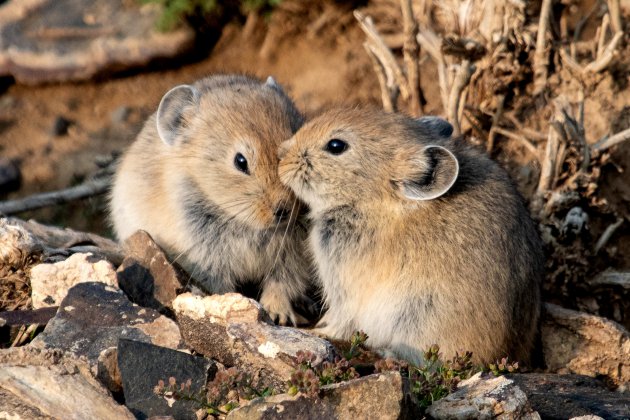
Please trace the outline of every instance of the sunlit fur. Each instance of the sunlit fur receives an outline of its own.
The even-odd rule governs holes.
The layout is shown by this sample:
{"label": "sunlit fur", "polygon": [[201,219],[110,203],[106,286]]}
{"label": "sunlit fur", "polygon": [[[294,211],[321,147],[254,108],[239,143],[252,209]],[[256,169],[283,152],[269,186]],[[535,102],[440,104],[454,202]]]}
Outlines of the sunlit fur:
{"label": "sunlit fur", "polygon": [[[404,116],[363,109],[330,111],[306,123],[293,138],[281,146],[279,172],[282,181],[310,206],[312,223],[309,239],[317,268],[327,311],[318,326],[321,333],[339,339],[348,339],[355,330],[364,330],[369,336],[368,344],[415,362],[421,362],[421,351],[437,343],[446,357],[451,357],[456,351],[471,350],[476,362],[490,362],[507,355],[526,364],[536,337],[540,306],[539,284],[543,266],[540,240],[522,200],[503,170],[481,153],[465,145],[462,139],[440,138],[429,126]],[[424,150],[426,145],[440,145],[452,151],[459,161],[459,175],[453,187],[440,198],[423,202],[404,197],[401,186],[406,182],[421,179],[428,165]],[[323,150],[331,138],[344,139],[350,146],[337,157]]]}
{"label": "sunlit fur", "polygon": [[[302,296],[306,287],[307,271],[300,249],[306,233],[294,224],[296,213],[289,224],[275,224],[274,212],[280,205],[297,211],[296,197],[279,181],[277,173],[277,150],[280,142],[290,137],[302,123],[302,117],[281,89],[244,76],[213,76],[192,85],[201,93],[197,105],[183,111],[181,137],[174,145],[167,145],[159,138],[156,126],[156,115],[151,116],[135,142],[125,154],[117,170],[111,198],[111,218],[118,238],[122,241],[138,229],[144,229],[210,293],[233,292],[240,283],[263,282],[261,304],[283,322],[296,318],[289,302]],[[242,172],[233,165],[236,153],[242,153],[248,161],[250,176]]]}

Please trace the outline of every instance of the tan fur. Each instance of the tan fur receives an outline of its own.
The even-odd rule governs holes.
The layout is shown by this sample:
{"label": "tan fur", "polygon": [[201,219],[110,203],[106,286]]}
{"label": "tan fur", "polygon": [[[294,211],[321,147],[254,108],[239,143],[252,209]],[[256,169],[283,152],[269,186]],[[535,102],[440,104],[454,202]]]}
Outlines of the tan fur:
{"label": "tan fur", "polygon": [[[421,363],[421,351],[437,343],[447,357],[464,350],[473,351],[476,362],[489,362],[506,355],[527,363],[536,336],[540,305],[539,285],[543,266],[540,242],[535,228],[518,194],[504,171],[482,154],[464,145],[462,141],[439,136],[427,124],[399,115],[370,110],[332,110],[305,124],[292,139],[281,146],[279,173],[282,181],[310,206],[312,223],[309,240],[318,270],[327,310],[318,327],[321,333],[339,339],[348,339],[354,330],[366,331],[371,346],[392,351],[398,356]],[[442,146],[458,158],[459,173],[453,186],[441,197],[424,201],[410,200],[401,191],[405,181],[423,179],[430,167],[425,148],[429,145]],[[343,139],[350,146],[342,155],[332,155],[323,148],[333,138]]]}
{"label": "tan fur", "polygon": [[[201,94],[195,103],[186,108],[177,107],[173,112],[182,112],[176,144],[168,144],[160,139],[156,125],[156,114],[150,117],[136,141],[125,154],[118,167],[111,197],[111,216],[118,239],[123,240],[138,229],[144,229],[210,293],[232,292],[243,283],[262,283],[261,304],[283,323],[299,319],[289,303],[304,296],[308,272],[301,255],[301,245],[306,233],[295,225],[297,201],[292,193],[280,183],[277,173],[277,149],[280,142],[290,137],[302,123],[302,118],[290,100],[278,86],[242,76],[213,76],[191,85]],[[294,211],[289,224],[277,224],[273,213],[281,206]],[[246,155],[251,172],[250,176],[236,169],[234,159],[237,152]]]}

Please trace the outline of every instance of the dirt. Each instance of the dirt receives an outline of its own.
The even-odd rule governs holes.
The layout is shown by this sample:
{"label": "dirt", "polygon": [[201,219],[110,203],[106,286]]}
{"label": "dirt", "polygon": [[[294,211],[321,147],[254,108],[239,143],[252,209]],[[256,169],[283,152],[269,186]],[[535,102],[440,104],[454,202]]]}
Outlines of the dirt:
{"label": "dirt", "polygon": [[[380,89],[370,61],[363,48],[364,36],[351,13],[358,3],[337,1],[308,1],[286,0],[268,17],[246,23],[230,23],[223,28],[221,38],[205,58],[193,63],[172,63],[169,68],[153,68],[92,82],[58,84],[35,87],[23,86],[6,81],[4,93],[0,97],[0,154],[19,162],[23,176],[22,188],[7,198],[15,198],[72,185],[94,173],[131,143],[148,115],[155,111],[161,97],[169,88],[218,72],[244,72],[263,78],[272,75],[282,84],[298,105],[309,116],[336,104],[352,105],[359,103],[380,105]],[[577,253],[590,249],[606,227],[618,217],[627,219],[600,253],[583,261],[590,269],[577,272],[581,276],[592,275],[606,268],[629,270],[630,265],[630,141],[612,150],[609,162],[602,166],[597,197],[608,203],[603,210],[592,211],[588,233]],[[593,77],[585,88],[585,130],[587,141],[592,144],[605,136],[630,127],[630,46],[626,43],[611,70]],[[42,221],[110,235],[106,221],[105,199],[100,197],[62,207],[22,214]],[[521,191],[529,201],[538,179],[539,166],[517,143],[501,137],[492,155],[514,176]],[[545,136],[553,108],[549,102],[530,97],[525,89],[509,101],[518,110],[520,122]],[[425,114],[442,114],[436,68],[429,58],[421,61],[421,86],[426,99]],[[549,99],[563,93],[575,105],[578,101],[578,84],[565,70],[551,75]],[[547,297],[571,307],[589,308],[587,304],[565,296],[553,295]],[[71,122],[66,135],[54,135],[53,127],[58,116]],[[596,26],[588,23],[582,32],[581,39],[590,39],[595,36]],[[584,1],[575,10],[576,16],[591,7],[592,1]],[[570,29],[575,26],[576,18],[567,22]],[[630,314],[622,315],[622,319],[630,319]]]}

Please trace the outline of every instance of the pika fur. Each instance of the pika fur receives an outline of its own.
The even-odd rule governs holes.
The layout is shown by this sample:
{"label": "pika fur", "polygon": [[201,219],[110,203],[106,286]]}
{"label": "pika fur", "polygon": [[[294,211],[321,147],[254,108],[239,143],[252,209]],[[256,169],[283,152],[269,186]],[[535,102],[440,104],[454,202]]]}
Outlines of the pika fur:
{"label": "pika fur", "polygon": [[540,283],[543,272],[542,246],[536,229],[520,197],[505,171],[484,155],[451,136],[452,128],[449,123],[436,117],[411,118],[367,109],[331,110],[305,124],[280,150],[279,177],[310,207],[312,223],[309,239],[320,280],[327,311],[315,330],[335,339],[349,339],[354,330],[364,330],[369,337],[367,344],[416,363],[422,363],[421,352],[436,343],[446,357],[454,356],[456,351],[471,350],[476,362],[489,362],[506,355],[527,364],[537,334],[540,309]]}
{"label": "pika fur", "polygon": [[298,202],[290,190],[280,183],[277,173],[278,145],[293,135],[303,122],[303,118],[289,98],[271,77],[265,82],[241,75],[216,75],[201,80],[191,85],[181,85],[170,90],[162,99],[157,112],[150,117],[136,140],[122,158],[116,172],[110,204],[111,219],[118,239],[123,240],[139,229],[147,231],[171,256],[187,270],[206,293],[234,292],[242,284],[253,283],[261,286],[260,302],[273,318],[283,324],[305,321],[292,308],[291,302],[303,298],[309,276],[301,251],[307,232],[295,224]]}

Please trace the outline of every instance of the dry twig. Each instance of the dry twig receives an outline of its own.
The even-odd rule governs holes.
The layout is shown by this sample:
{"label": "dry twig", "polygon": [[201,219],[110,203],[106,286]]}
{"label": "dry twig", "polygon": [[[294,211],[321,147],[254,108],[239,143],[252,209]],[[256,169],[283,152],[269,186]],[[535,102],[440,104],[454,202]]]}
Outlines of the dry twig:
{"label": "dry twig", "polygon": [[539,94],[546,88],[547,82],[547,76],[549,61],[548,62],[547,39],[546,39],[551,13],[552,0],[543,0],[540,13],[536,44],[536,48],[533,65],[534,75],[534,93]]}
{"label": "dry twig", "polygon": [[630,128],[622,131],[610,137],[601,140],[593,146],[592,145],[592,150],[603,151],[609,148],[625,141],[630,140]]}
{"label": "dry twig", "polygon": [[624,218],[620,217],[613,223],[607,227],[598,240],[595,245],[594,249],[594,253],[597,254],[608,242],[614,233],[624,222]]}
{"label": "dry twig", "polygon": [[465,88],[468,84],[475,68],[469,60],[465,59],[461,63],[458,68],[454,79],[451,88],[448,101],[447,118],[453,126],[453,135],[457,136],[461,134],[461,129],[459,116],[460,102]]}
{"label": "dry twig", "polygon": [[74,187],[56,191],[37,194],[21,199],[11,200],[0,202],[0,214],[9,215],[36,209],[57,205],[106,193],[110,186],[110,179],[106,177],[94,179],[83,183]]}
{"label": "dry twig", "polygon": [[403,20],[404,36],[403,55],[407,73],[407,80],[410,96],[410,113],[414,116],[419,117],[423,112],[422,108],[421,97],[419,67],[419,47],[417,39],[418,25],[414,17],[411,0],[401,0],[401,5]]}

